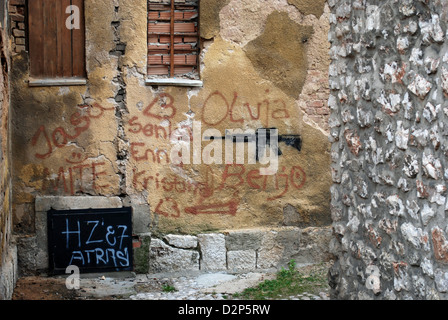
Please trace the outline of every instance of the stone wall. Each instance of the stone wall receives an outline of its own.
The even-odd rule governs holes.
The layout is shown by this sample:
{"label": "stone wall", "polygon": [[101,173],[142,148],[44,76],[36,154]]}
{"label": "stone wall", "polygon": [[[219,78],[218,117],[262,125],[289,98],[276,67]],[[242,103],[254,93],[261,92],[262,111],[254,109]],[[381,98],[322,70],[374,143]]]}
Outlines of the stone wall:
{"label": "stone wall", "polygon": [[196,236],[190,235],[175,235],[169,234],[162,237],[151,239],[149,258],[149,269],[151,273],[170,272],[220,271],[237,272],[244,272],[260,270],[271,270],[286,267],[293,258],[297,264],[309,264],[329,261],[332,257],[328,250],[328,246],[331,236],[331,227],[315,228],[282,227],[284,228],[275,228],[253,229],[223,231],[219,233],[200,234]]}
{"label": "stone wall", "polygon": [[446,100],[448,93],[448,51],[447,30],[448,6],[446,1],[397,1],[330,0],[329,4],[331,9],[329,38],[331,42],[330,89],[329,105],[331,112],[329,123],[330,130],[333,185],[331,189],[331,201],[334,236],[331,247],[338,258],[330,273],[333,298],[348,299],[446,299],[448,290],[447,249],[447,225],[446,218],[447,204],[448,154],[448,110]]}
{"label": "stone wall", "polygon": [[[325,104],[329,90],[325,80],[329,65],[328,50],[329,7],[323,1],[202,0],[200,7],[201,52],[200,57],[201,87],[153,85],[147,81],[148,27],[147,0],[114,0],[110,1],[85,1],[86,57],[87,80],[85,85],[49,86],[29,86],[29,48],[14,53],[11,67],[12,133],[13,147],[13,207],[14,229],[21,239],[20,249],[35,247],[42,243],[38,237],[41,220],[36,208],[36,199],[40,197],[119,197],[122,203],[133,207],[139,234],[152,233],[160,239],[166,234],[190,234],[219,233],[223,230],[289,227],[324,227],[330,225],[330,146],[327,135],[328,109]],[[198,146],[203,150],[212,143],[201,138],[206,129],[214,129],[219,136],[225,135],[225,129],[278,128],[279,134],[301,136],[301,149],[280,142],[281,153],[277,174],[261,176],[259,170],[267,165],[229,162],[207,163],[207,156],[198,163],[175,164],[170,156],[174,147],[182,146],[179,136],[192,136],[195,122],[201,124]],[[38,267],[24,249],[22,266]],[[16,30],[15,43],[21,38]]]}
{"label": "stone wall", "polygon": [[8,25],[7,12],[5,2],[0,3],[0,300],[11,298],[14,286],[17,279],[17,254],[12,232],[11,185],[11,161],[10,118],[9,87],[8,73],[9,71],[9,56]]}

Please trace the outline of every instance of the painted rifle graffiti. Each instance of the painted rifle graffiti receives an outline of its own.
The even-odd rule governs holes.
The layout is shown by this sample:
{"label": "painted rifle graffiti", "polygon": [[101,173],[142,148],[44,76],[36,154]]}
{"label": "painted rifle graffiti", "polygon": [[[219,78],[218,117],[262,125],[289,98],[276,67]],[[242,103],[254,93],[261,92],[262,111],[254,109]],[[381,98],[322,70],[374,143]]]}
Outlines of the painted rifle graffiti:
{"label": "painted rifle graffiti", "polygon": [[[125,130],[128,141],[129,185],[135,193],[145,190],[157,192],[161,197],[154,199],[155,212],[165,217],[178,218],[183,214],[197,215],[221,214],[235,216],[241,200],[238,195],[232,200],[220,201],[216,195],[216,191],[231,190],[237,195],[243,190],[253,190],[265,193],[267,201],[283,198],[289,191],[302,189],[306,182],[306,174],[300,166],[280,166],[268,176],[263,175],[254,167],[247,168],[238,162],[226,160],[220,172],[214,175],[221,178],[212,188],[207,181],[186,180],[173,173],[162,170],[157,172],[151,166],[166,165],[182,167],[185,163],[173,163],[170,152],[173,147],[173,137],[186,136],[192,141],[195,135],[193,123],[175,123],[175,116],[180,113],[174,97],[167,93],[157,95],[145,108],[140,109],[140,114],[133,114],[125,123]],[[231,99],[219,91],[214,91],[207,96],[201,107],[199,116],[204,124],[213,126],[224,122],[233,123],[241,123],[247,120],[257,120],[268,128],[273,120],[284,120],[290,118],[285,101],[266,98],[254,104],[244,101],[237,92],[233,92]],[[82,151],[72,150],[64,158],[65,164],[52,169],[44,167],[42,190],[73,195],[91,190],[95,192],[112,186],[110,180],[100,181],[100,178],[110,174],[106,159],[95,159],[91,161]],[[56,150],[69,146],[84,133],[90,129],[94,119],[100,119],[108,110],[113,112],[114,108],[105,108],[95,102],[91,105],[84,105],[70,115],[68,128],[60,126],[50,131],[45,125],[39,126],[31,140],[31,146],[35,149],[34,158],[42,160],[50,158]],[[279,135],[279,140],[300,151],[302,142],[300,135]],[[177,202],[176,194],[191,197],[192,202],[183,207]],[[225,108],[212,120],[212,106],[220,103]],[[260,128],[254,132],[255,142],[259,138]],[[266,138],[267,146],[272,142],[268,132]],[[201,142],[206,140],[206,134],[201,133]]]}
{"label": "painted rifle graffiti", "polygon": [[[306,182],[306,174],[300,166],[287,167],[283,166],[271,172],[272,176],[262,176],[256,168],[249,169],[232,161],[226,161],[221,173],[214,173],[222,178],[213,187],[209,182],[183,178],[174,173],[150,169],[152,165],[166,165],[182,167],[189,164],[199,164],[210,168],[206,155],[196,149],[203,141],[212,140],[207,138],[207,133],[202,134],[201,130],[195,132],[195,121],[177,123],[175,119],[180,109],[172,95],[164,93],[155,97],[146,108],[140,109],[140,114],[133,114],[127,124],[126,131],[130,138],[130,160],[135,164],[132,168],[132,189],[138,191],[147,190],[161,196],[155,202],[154,212],[168,218],[179,218],[182,214],[195,215],[221,214],[235,216],[241,200],[238,196],[228,201],[219,201],[216,195],[216,191],[235,190],[235,196],[244,189],[248,189],[265,192],[267,201],[283,198],[289,191],[302,189]],[[255,104],[245,101],[237,91],[228,96],[217,90],[208,95],[199,109],[200,123],[210,126],[222,125],[224,122],[241,124],[247,120],[260,122],[268,129],[273,120],[282,121],[291,118],[284,100],[265,98]],[[300,135],[279,135],[279,140],[301,152],[302,141]],[[193,200],[191,204],[182,206],[175,195],[186,195]],[[184,152],[188,154],[187,158],[182,158],[179,162],[173,161],[172,154],[173,149],[178,154]],[[185,146],[193,140],[193,148],[175,150],[176,144]],[[270,145],[270,132],[261,137],[266,141],[266,146]],[[261,133],[261,129],[254,132],[254,141],[257,141]],[[223,106],[216,111],[215,105]],[[281,155],[280,149],[274,149]],[[199,143],[194,141],[199,136]],[[193,156],[193,163],[189,160]],[[201,163],[201,156],[205,163]]]}

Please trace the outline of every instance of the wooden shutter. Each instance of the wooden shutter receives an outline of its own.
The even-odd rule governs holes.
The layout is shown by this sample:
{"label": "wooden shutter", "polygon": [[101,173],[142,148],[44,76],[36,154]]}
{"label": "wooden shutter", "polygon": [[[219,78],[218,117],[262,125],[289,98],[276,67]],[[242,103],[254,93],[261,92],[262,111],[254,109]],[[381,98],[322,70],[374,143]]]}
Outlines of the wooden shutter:
{"label": "wooden shutter", "polygon": [[[29,52],[30,56],[30,73],[32,77],[42,78],[85,77],[85,40],[84,17],[84,0],[28,0],[28,7]],[[66,27],[66,20],[72,13],[66,13],[66,8],[71,5],[76,5],[80,10],[80,29],[70,29]]]}
{"label": "wooden shutter", "polygon": [[153,76],[166,76],[170,77],[179,76],[184,76],[190,78],[198,78],[199,33],[198,26],[199,19],[198,15],[199,9],[199,0],[148,0],[148,75]]}

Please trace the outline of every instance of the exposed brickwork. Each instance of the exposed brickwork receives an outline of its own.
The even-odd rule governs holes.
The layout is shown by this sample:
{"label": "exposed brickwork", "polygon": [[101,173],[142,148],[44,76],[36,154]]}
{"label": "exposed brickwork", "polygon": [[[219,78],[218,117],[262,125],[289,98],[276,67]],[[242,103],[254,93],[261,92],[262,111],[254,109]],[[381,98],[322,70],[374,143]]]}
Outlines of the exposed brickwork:
{"label": "exposed brickwork", "polygon": [[328,97],[329,93],[328,78],[328,72],[322,72],[324,71],[310,69],[308,72],[306,83],[300,96],[300,103],[302,111],[307,115],[309,119],[325,131],[329,131],[328,121],[330,110],[328,106]]}
{"label": "exposed brickwork", "polygon": [[26,31],[25,24],[25,0],[11,0],[8,5],[10,22],[11,24],[12,44],[12,48],[11,48],[13,52],[18,53],[26,50],[25,29]]}
{"label": "exposed brickwork", "polygon": [[148,0],[148,76],[168,77],[181,76],[196,79],[198,78],[198,58],[199,54],[198,21],[198,0],[175,0],[174,5],[174,20],[173,24],[175,36],[171,37],[171,1],[167,0]]}

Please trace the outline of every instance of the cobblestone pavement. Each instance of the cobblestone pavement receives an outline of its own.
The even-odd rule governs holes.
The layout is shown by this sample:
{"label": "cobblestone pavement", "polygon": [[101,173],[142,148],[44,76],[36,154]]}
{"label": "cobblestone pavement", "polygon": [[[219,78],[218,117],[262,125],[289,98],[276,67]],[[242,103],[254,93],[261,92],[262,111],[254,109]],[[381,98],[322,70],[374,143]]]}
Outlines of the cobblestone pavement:
{"label": "cobblestone pavement", "polygon": [[[81,275],[80,286],[75,290],[68,289],[66,282],[66,276],[49,277],[43,276],[24,277],[19,279],[12,300],[142,300],[238,300],[233,295],[241,292],[247,288],[254,287],[265,280],[271,280],[276,278],[276,271],[255,272],[232,274],[224,272],[195,273],[171,274],[147,274],[121,273]],[[329,300],[328,285],[313,288],[312,292],[286,297],[286,300]],[[308,270],[317,270],[323,275],[328,266],[313,267],[308,265]]]}
{"label": "cobblestone pavement", "polygon": [[[165,283],[165,291],[169,286],[176,290],[169,292],[160,291],[152,292],[141,292],[130,296],[130,300],[230,300],[239,300],[231,295],[246,289],[244,288],[255,286],[266,279],[274,279],[274,274],[251,273],[234,275],[216,273],[218,274],[206,274],[196,277],[188,277],[182,276],[174,279],[164,278],[160,279],[161,283]],[[329,300],[328,291],[327,290],[317,293],[319,294],[304,293],[294,296],[289,296],[286,300]]]}

